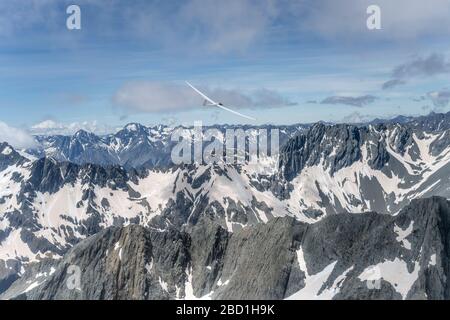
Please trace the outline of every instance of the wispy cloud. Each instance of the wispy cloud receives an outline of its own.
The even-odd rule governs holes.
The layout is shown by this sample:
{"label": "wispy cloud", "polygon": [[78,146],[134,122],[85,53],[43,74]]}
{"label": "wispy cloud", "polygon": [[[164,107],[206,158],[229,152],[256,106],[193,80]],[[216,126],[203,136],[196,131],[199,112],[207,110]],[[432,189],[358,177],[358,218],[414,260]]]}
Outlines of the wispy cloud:
{"label": "wispy cloud", "polygon": [[[202,107],[203,99],[190,88],[185,85],[151,82],[133,82],[125,85],[116,92],[113,98],[113,102],[115,105],[131,112],[172,112],[183,111]],[[252,108],[256,109],[267,108],[273,108],[296,105],[296,103],[285,98],[276,91],[265,89],[256,90],[248,93],[233,89],[200,87],[208,96],[217,101],[238,109],[243,108]]]}
{"label": "wispy cloud", "polygon": [[0,12],[2,13],[0,16],[0,36],[5,37],[10,36],[14,36],[19,32],[31,30],[38,26],[47,32],[48,30],[56,27],[58,20],[53,18],[56,18],[59,7],[57,0],[25,0],[20,2],[6,1],[0,1]]}
{"label": "wispy cloud", "polygon": [[365,95],[363,96],[352,97],[348,96],[334,96],[328,97],[321,101],[321,104],[337,104],[353,106],[358,107],[363,107],[374,102],[378,99],[377,97],[370,95]]}
{"label": "wispy cloud", "polygon": [[[144,39],[158,45],[176,47],[183,51],[196,50],[205,50],[216,54],[240,51],[244,51],[256,42],[267,43],[279,37],[279,32],[294,34],[302,37],[309,36],[336,39],[342,36],[347,39],[370,40],[380,38],[396,39],[424,37],[432,35],[450,35],[450,3],[446,0],[433,0],[433,5],[421,1],[399,0],[378,0],[376,4],[382,8],[382,29],[375,32],[368,32],[366,25],[366,8],[374,3],[370,0],[305,0],[301,1],[243,0],[214,1],[208,0],[164,1],[134,0],[131,4],[120,0],[79,0],[75,3],[81,7],[90,36],[103,38]],[[67,40],[67,32],[61,24],[66,18],[65,8],[74,1],[67,0],[22,0],[22,1],[0,1],[0,34],[14,36],[20,31],[29,30],[44,34],[51,30],[53,39],[61,38]]]}
{"label": "wispy cloud", "polygon": [[450,73],[450,62],[446,60],[445,56],[441,54],[434,53],[426,57],[420,57],[407,63],[398,66],[393,70],[392,74],[393,78],[398,79],[406,79],[414,77],[428,77],[436,75]]}
{"label": "wispy cloud", "polygon": [[[184,52],[194,50],[199,50],[211,52],[215,54],[245,51],[250,45],[263,38],[268,32],[276,19],[282,14],[283,8],[282,4],[271,0],[240,0],[214,1],[206,0],[164,1],[134,0],[131,4],[118,0],[79,0],[75,3],[80,6],[85,28],[89,28],[90,37],[102,37],[102,39],[141,40],[150,41],[155,44],[171,48],[177,47]],[[25,31],[33,31],[38,34],[51,32],[54,41],[66,41],[68,34],[65,29],[66,9],[74,1],[66,0],[24,0],[20,1],[0,1],[0,36],[7,36],[12,38]],[[81,31],[80,36],[84,39]]]}
{"label": "wispy cloud", "polygon": [[105,134],[114,132],[118,129],[105,124],[101,124],[97,121],[87,121],[66,123],[60,122],[50,119],[38,123],[34,125],[30,128],[30,132],[35,135],[71,135],[75,133],[80,130],[84,130],[90,132],[98,134]]}
{"label": "wispy cloud", "polygon": [[375,119],[377,117],[373,115],[363,114],[359,112],[356,111],[343,117],[341,120],[337,121],[339,123],[355,124],[364,123],[368,122]]}
{"label": "wispy cloud", "polygon": [[383,82],[382,89],[384,90],[391,89],[398,86],[406,84],[406,81],[398,79],[393,79],[388,81],[384,83]]}
{"label": "wispy cloud", "polygon": [[396,66],[392,71],[392,79],[384,83],[382,87],[384,89],[389,89],[401,85],[406,84],[407,81],[414,78],[423,78],[430,77],[438,75],[450,73],[450,61],[447,60],[444,55],[435,53],[433,53],[426,57],[419,57],[413,60],[403,64]]}

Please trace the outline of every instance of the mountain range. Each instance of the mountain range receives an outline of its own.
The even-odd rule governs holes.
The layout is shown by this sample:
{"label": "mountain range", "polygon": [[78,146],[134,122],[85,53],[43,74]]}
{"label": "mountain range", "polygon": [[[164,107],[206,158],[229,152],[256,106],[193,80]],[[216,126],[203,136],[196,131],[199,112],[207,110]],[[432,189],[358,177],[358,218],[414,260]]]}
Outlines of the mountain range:
{"label": "mountain range", "polygon": [[[27,153],[36,157],[50,157],[59,161],[67,161],[79,164],[90,163],[104,165],[119,165],[129,168],[149,168],[170,166],[172,162],[170,157],[171,151],[176,142],[171,140],[172,133],[178,129],[193,129],[193,127],[170,127],[162,125],[147,127],[137,123],[130,123],[116,133],[102,136],[82,130],[77,131],[73,136],[55,135],[36,135],[37,147],[26,150]],[[227,129],[236,130],[242,130],[263,128],[269,130],[274,127],[280,131],[280,143],[284,143],[291,137],[310,126],[298,124],[287,126],[264,126],[254,127],[246,125],[226,125],[204,126],[202,130],[216,129],[224,133]]]}
{"label": "mountain range", "polygon": [[[103,136],[81,131],[71,136],[35,136],[38,147],[27,150],[16,150],[6,142],[0,144],[0,298],[55,299],[181,299],[185,298],[248,299],[322,298],[327,299],[405,299],[448,298],[447,271],[447,248],[450,188],[450,114],[432,114],[422,117],[357,124],[317,124],[263,127],[280,129],[280,154],[241,164],[214,163],[173,165],[170,156],[174,143],[171,139],[172,128],[163,126],[151,127],[131,123],[115,134]],[[65,283],[71,265],[83,270],[80,290],[69,289]],[[250,126],[213,126],[220,131]]]}

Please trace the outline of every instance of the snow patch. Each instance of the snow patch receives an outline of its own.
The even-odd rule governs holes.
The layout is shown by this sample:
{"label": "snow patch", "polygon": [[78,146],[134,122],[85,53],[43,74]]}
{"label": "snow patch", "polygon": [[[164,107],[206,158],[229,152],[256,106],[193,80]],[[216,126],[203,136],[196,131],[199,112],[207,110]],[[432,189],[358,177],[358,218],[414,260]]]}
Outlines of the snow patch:
{"label": "snow patch", "polygon": [[346,270],[334,280],[332,285],[321,290],[333,271],[337,261],[330,264],[321,271],[316,274],[312,275],[308,273],[303,250],[301,246],[297,253],[297,259],[300,269],[305,275],[305,287],[287,298],[289,300],[329,300],[339,293],[342,285],[345,280],[347,275],[353,268],[353,266]]}
{"label": "snow patch", "polygon": [[436,255],[435,253],[430,256],[430,260],[428,266],[435,266],[436,264]]}
{"label": "snow patch", "polygon": [[215,292],[213,291],[202,297],[198,297],[194,295],[194,292],[192,282],[192,270],[190,270],[188,274],[187,272],[187,280],[185,283],[185,295],[184,299],[187,300],[211,300],[212,298],[212,294]]}
{"label": "snow patch", "polygon": [[2,150],[2,154],[7,156],[8,155],[9,155],[14,151],[8,146],[6,147]]}
{"label": "snow patch", "polygon": [[407,240],[406,239],[411,233],[413,230],[413,226],[414,222],[412,221],[411,221],[408,227],[404,230],[399,227],[395,225],[394,227],[394,231],[397,235],[396,240],[401,243],[402,243],[402,246],[408,250],[411,250],[411,243]]}
{"label": "snow patch", "polygon": [[[358,277],[361,281],[385,280],[390,283],[393,287],[395,291],[401,294],[403,299],[406,298],[409,291],[416,280],[417,280],[420,267],[416,261],[415,263],[414,270],[410,273],[408,270],[406,262],[397,258],[392,261],[385,261],[375,265],[367,267]],[[375,279],[374,275],[378,275]]]}

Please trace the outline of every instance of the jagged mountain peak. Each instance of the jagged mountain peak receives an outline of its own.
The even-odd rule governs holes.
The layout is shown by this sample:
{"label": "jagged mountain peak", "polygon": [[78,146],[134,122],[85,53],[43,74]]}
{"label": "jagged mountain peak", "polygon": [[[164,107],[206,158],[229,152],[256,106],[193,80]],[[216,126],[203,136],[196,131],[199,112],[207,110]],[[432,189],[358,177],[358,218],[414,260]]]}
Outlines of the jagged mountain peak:
{"label": "jagged mountain peak", "polygon": [[116,137],[127,137],[131,138],[134,136],[139,137],[137,136],[148,135],[148,132],[149,128],[141,124],[137,123],[130,123],[126,125],[120,130],[113,135]]}
{"label": "jagged mountain peak", "polygon": [[138,123],[130,123],[126,125],[125,125],[123,129],[123,130],[132,131],[137,132],[135,131],[140,131],[144,130],[144,132],[147,128],[147,127]]}
{"label": "jagged mountain peak", "polygon": [[83,129],[79,129],[73,136],[73,138],[78,139],[88,139],[97,140],[98,138],[99,137],[95,134],[91,132],[87,131]]}
{"label": "jagged mountain peak", "polygon": [[2,142],[1,144],[0,142],[0,172],[9,167],[15,165],[15,166],[19,166],[29,161],[28,159],[23,156],[18,152],[10,145],[6,142]]}
{"label": "jagged mountain peak", "polygon": [[14,149],[6,142],[0,142],[0,153],[4,155],[8,155],[13,152]]}

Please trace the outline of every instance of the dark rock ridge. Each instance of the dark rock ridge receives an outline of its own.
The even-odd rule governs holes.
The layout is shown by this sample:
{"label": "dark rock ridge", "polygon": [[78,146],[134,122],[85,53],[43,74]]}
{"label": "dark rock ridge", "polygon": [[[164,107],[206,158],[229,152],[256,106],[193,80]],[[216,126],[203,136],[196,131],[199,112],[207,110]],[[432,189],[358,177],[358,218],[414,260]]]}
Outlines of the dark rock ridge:
{"label": "dark rock ridge", "polygon": [[95,185],[101,187],[105,187],[112,184],[114,185],[113,189],[119,189],[128,190],[127,182],[136,182],[139,175],[144,173],[133,169],[125,170],[122,166],[114,165],[104,166],[88,163],[80,165],[69,162],[59,162],[51,158],[42,158],[32,163],[29,182],[31,190],[51,193],[55,193],[66,184],[74,184],[79,179],[82,184],[86,184]]}
{"label": "dark rock ridge", "polygon": [[[450,203],[444,198],[433,197],[413,201],[396,216],[373,213],[331,215],[312,225],[305,224],[288,217],[273,219],[267,223],[245,228],[234,233],[229,233],[211,220],[203,219],[195,226],[182,229],[159,230],[133,225],[122,228],[113,227],[106,229],[76,245],[59,261],[47,260],[33,266],[3,294],[0,298],[31,299],[164,299],[209,297],[215,299],[282,299],[286,298],[333,299],[450,299],[449,275]],[[77,266],[80,272],[80,289],[69,289],[67,283],[72,275],[69,271],[70,266]]]}
{"label": "dark rock ridge", "polygon": [[[349,166],[362,158],[361,147],[366,145],[368,149],[369,164],[372,168],[380,170],[389,162],[390,158],[387,148],[391,146],[393,150],[402,154],[408,153],[413,161],[418,158],[418,147],[414,144],[413,133],[422,138],[425,133],[441,134],[445,135],[430,146],[430,152],[434,155],[438,155],[449,143],[448,131],[450,127],[450,112],[445,114],[433,112],[426,116],[414,117],[400,116],[390,120],[375,120],[367,124],[354,125],[350,124],[344,124],[330,125],[319,123],[313,125],[288,141],[281,150],[279,167],[283,170],[283,174],[286,179],[291,180],[307,166],[318,165],[322,161],[325,167],[332,173]],[[388,147],[386,138],[392,142]]]}
{"label": "dark rock ridge", "polygon": [[[362,148],[366,147],[368,163],[372,169],[381,170],[389,162],[390,158],[388,147],[401,154],[408,152],[412,159],[417,159],[419,151],[413,140],[413,135],[416,131],[412,127],[395,124],[382,124],[367,126],[361,126],[342,124],[329,126],[318,122],[307,131],[299,134],[287,142],[280,151],[279,166],[284,177],[288,180],[293,180],[306,166],[316,166],[320,164],[326,169],[330,170],[331,174],[362,160]],[[444,144],[448,147],[448,140]]]}
{"label": "dark rock ridge", "polygon": [[0,172],[13,165],[19,166],[27,162],[27,159],[22,156],[12,147],[6,142],[1,142],[0,145]]}
{"label": "dark rock ridge", "polygon": [[447,130],[450,129],[450,112],[444,113],[439,113],[431,112],[429,115],[417,117],[408,122],[412,127],[420,130],[430,132]]}

